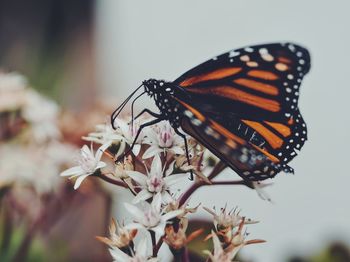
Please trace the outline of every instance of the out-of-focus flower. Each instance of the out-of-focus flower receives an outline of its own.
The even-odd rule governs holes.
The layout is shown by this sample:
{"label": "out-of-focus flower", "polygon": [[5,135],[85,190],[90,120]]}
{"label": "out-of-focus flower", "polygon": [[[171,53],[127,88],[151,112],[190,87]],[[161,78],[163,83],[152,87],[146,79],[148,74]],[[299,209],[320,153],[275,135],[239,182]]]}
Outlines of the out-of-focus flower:
{"label": "out-of-focus flower", "polygon": [[[117,156],[119,156],[118,154],[122,153],[125,149],[126,144],[130,145],[134,142],[135,138],[136,135],[140,127],[140,121],[134,120],[136,121],[132,121],[133,126],[122,120],[117,118],[118,119],[115,119],[114,123],[116,127],[116,132],[121,136],[120,145]],[[135,143],[134,147],[132,149],[133,154],[136,156],[139,154],[141,147],[141,142],[143,141],[144,137],[144,133],[142,130],[141,132]]]}
{"label": "out-of-focus flower", "polygon": [[171,152],[176,155],[177,154],[184,154],[183,145],[184,147],[184,142],[183,138],[176,134],[174,130],[168,121],[163,121],[157,125],[153,128],[148,128],[146,132],[146,136],[145,143],[150,145],[143,155],[143,158],[146,159],[154,156],[162,152]]}
{"label": "out-of-focus flower", "polygon": [[102,168],[106,166],[106,163],[100,161],[101,157],[102,157],[103,151],[99,148],[94,156],[92,145],[90,150],[87,145],[84,145],[81,149],[80,153],[80,157],[78,161],[78,166],[73,167],[66,170],[59,175],[64,176],[70,176],[70,178],[78,177],[75,182],[74,189],[77,189],[85,178],[93,174]]}
{"label": "out-of-focus flower", "polygon": [[73,164],[72,156],[76,153],[77,148],[71,144],[63,143],[56,140],[49,142],[46,147],[46,152],[45,156],[49,159],[53,161],[58,165],[61,166],[71,164]]}
{"label": "out-of-focus flower", "polygon": [[272,202],[272,200],[269,195],[263,188],[267,187],[273,184],[274,183],[265,183],[253,181],[252,183],[254,188],[258,195],[262,200],[266,200],[270,202]]}
{"label": "out-of-focus flower", "polygon": [[112,218],[109,228],[109,236],[108,238],[104,237],[96,237],[98,240],[112,247],[122,248],[125,247],[130,246],[130,244],[133,240],[137,234],[137,230],[136,229],[130,230],[128,230],[121,226],[113,219]]}
{"label": "out-of-focus flower", "polygon": [[4,73],[0,71],[0,112],[16,110],[20,108],[25,104],[26,100],[26,93],[25,89],[27,85],[26,78],[21,75],[15,72],[9,73]]}
{"label": "out-of-focus flower", "polygon": [[147,239],[143,238],[137,246],[136,248],[136,252],[130,252],[133,254],[130,256],[121,250],[117,247],[114,246],[111,248],[109,250],[114,262],[143,262],[145,261],[150,262],[154,262],[158,261],[158,259],[149,255],[147,245]]}
{"label": "out-of-focus flower", "polygon": [[33,137],[39,144],[47,140],[52,139],[56,139],[60,137],[60,132],[57,125],[57,120],[59,109],[58,105],[54,102],[43,97],[36,92],[32,90],[27,91],[26,103],[22,110],[22,116],[30,125]]}
{"label": "out-of-focus flower", "polygon": [[[104,151],[108,148],[113,144],[120,144],[120,141],[124,139],[122,135],[117,133],[117,131],[112,128],[111,124],[101,124],[96,126],[96,132],[92,132],[87,135],[89,136],[83,137],[84,140],[103,145],[100,148]],[[119,149],[117,153],[116,151],[116,155],[119,155],[123,152]],[[123,149],[124,151],[125,147],[125,145]],[[121,147],[118,148],[121,149]]]}
{"label": "out-of-focus flower", "polygon": [[[32,187],[38,194],[42,194],[51,192],[58,188],[60,180],[57,175],[65,165],[70,164],[69,153],[73,151],[72,146],[52,142],[46,145],[39,146],[35,144],[30,144],[25,147],[17,144],[2,144],[0,148],[0,186],[12,184],[15,186],[21,186]],[[64,151],[66,153],[66,157],[62,156]],[[14,159],[20,159],[20,161],[14,161]]]}
{"label": "out-of-focus flower", "polygon": [[133,203],[137,203],[143,200],[147,200],[156,194],[160,193],[163,200],[167,202],[172,200],[171,196],[169,193],[169,187],[175,184],[188,175],[184,174],[177,174],[171,175],[173,172],[173,163],[170,164],[168,169],[164,170],[166,166],[162,167],[162,163],[159,155],[155,155],[153,159],[150,171],[147,170],[147,175],[141,173],[137,171],[126,171],[129,177],[136,181],[142,189],[136,196],[133,201]]}
{"label": "out-of-focus flower", "polygon": [[203,231],[203,229],[200,229],[193,232],[188,236],[186,236],[186,232],[188,225],[188,220],[186,219],[182,219],[179,223],[179,225],[176,231],[173,225],[166,226],[165,230],[165,234],[164,241],[172,248],[170,249],[179,250],[184,247],[191,241],[195,238],[199,236]]}
{"label": "out-of-focus flower", "polygon": [[163,235],[165,226],[167,221],[179,215],[184,211],[180,210],[176,210],[165,213],[163,211],[161,208],[161,196],[159,192],[157,195],[155,195],[151,204],[147,202],[143,201],[144,207],[142,210],[135,206],[130,204],[126,203],[125,204],[126,209],[132,214],[135,222],[129,224],[124,227],[130,229],[145,229],[153,231],[159,235]]}

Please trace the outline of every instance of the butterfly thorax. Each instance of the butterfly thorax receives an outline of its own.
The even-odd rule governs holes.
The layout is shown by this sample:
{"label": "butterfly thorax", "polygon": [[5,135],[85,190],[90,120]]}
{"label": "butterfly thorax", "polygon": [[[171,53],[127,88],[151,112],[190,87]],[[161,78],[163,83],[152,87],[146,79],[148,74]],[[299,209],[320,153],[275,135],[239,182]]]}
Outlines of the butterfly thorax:
{"label": "butterfly thorax", "polygon": [[143,82],[144,87],[146,92],[149,96],[155,100],[155,103],[159,109],[161,115],[164,120],[168,120],[174,128],[178,128],[180,125],[180,116],[179,112],[180,108],[178,102],[174,101],[175,86],[171,82],[167,82],[163,80],[150,79]]}

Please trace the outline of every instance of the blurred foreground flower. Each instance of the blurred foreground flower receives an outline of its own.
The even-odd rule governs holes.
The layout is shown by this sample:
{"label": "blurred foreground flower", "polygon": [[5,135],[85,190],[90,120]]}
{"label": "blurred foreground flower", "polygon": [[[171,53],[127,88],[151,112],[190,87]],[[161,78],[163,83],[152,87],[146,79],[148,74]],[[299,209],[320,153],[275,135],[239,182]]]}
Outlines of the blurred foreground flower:
{"label": "blurred foreground flower", "polygon": [[[63,230],[59,222],[62,218],[69,219],[74,216],[77,209],[82,215],[89,196],[93,194],[98,195],[97,191],[90,187],[90,191],[85,189],[84,200],[80,199],[81,195],[77,194],[71,195],[72,191],[59,175],[67,167],[73,165],[72,157],[77,150],[76,145],[66,140],[62,142],[64,131],[60,121],[71,113],[62,110],[54,101],[40,94],[28,85],[26,78],[16,73],[4,73],[0,71],[0,199],[1,203],[0,218],[0,261],[45,261],[52,258],[52,249],[65,248],[59,255],[59,260],[66,261],[68,254],[73,261],[75,256],[83,257],[70,247],[70,240],[65,241],[64,238],[67,231],[80,237],[97,228],[99,221],[93,219],[94,215],[89,214],[90,220],[81,221],[81,225],[90,228],[82,232],[78,232],[68,223]],[[92,158],[84,148],[86,162],[81,162],[86,171],[92,167],[87,160]],[[108,205],[102,208],[95,207],[103,221],[106,211],[100,211],[104,208],[109,209]],[[101,202],[106,200],[108,196],[100,190]],[[83,254],[97,254],[96,249],[91,249]],[[66,122],[71,127],[74,123]],[[33,260],[33,252],[35,252],[35,260]],[[88,224],[94,220],[94,225]],[[90,243],[87,239],[84,243]],[[76,134],[79,129],[75,129]]]}

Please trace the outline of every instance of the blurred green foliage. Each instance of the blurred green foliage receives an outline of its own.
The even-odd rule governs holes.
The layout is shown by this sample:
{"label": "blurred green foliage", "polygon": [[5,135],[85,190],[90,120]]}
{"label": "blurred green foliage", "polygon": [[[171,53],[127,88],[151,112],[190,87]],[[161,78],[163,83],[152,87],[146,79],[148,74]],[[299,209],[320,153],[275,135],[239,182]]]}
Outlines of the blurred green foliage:
{"label": "blurred green foliage", "polygon": [[330,244],[330,245],[326,247],[318,253],[317,254],[306,257],[298,256],[294,256],[287,261],[290,262],[350,262],[350,254],[349,247],[343,243],[339,242],[335,242]]}
{"label": "blurred green foliage", "polygon": [[26,255],[26,259],[20,258],[15,259],[15,256],[24,240],[28,235],[29,230],[25,226],[24,224],[13,226],[13,221],[9,221],[6,215],[6,211],[3,207],[0,211],[0,262],[20,262],[24,261],[29,262],[43,262],[47,261],[54,262],[69,261],[68,256],[68,251],[67,244],[62,241],[50,241],[50,245],[45,245],[46,241],[42,237],[40,234],[36,234],[30,242],[28,252]]}

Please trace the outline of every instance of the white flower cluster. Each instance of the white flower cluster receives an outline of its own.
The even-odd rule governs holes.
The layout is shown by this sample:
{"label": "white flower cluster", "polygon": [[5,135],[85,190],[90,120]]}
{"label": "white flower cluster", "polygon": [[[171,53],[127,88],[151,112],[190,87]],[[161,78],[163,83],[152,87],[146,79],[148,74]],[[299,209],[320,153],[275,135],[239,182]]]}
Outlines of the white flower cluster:
{"label": "white flower cluster", "polygon": [[57,124],[59,109],[56,103],[42,96],[33,89],[28,86],[25,78],[21,75],[17,73],[4,73],[0,72],[0,180],[0,187],[7,186],[25,186],[32,187],[39,194],[51,192],[55,189],[60,181],[57,176],[63,167],[71,163],[71,155],[74,149],[73,146],[60,142],[59,139],[61,135]]}
{"label": "white flower cluster", "polygon": [[[134,204],[147,200],[159,193],[163,201],[168,202],[172,200],[170,193],[170,187],[187,176],[185,173],[188,169],[181,172],[174,173],[174,168],[176,164],[176,160],[183,156],[184,152],[184,140],[175,133],[168,122],[164,121],[153,127],[149,127],[143,130],[137,139],[131,151],[134,158],[138,160],[143,165],[142,172],[133,169],[131,162],[128,169],[125,164],[128,162],[128,158],[124,158],[124,164],[121,168],[121,163],[116,163],[115,172],[113,174],[115,178],[122,178],[123,181],[132,180],[130,186],[134,188],[136,195],[133,201]],[[115,160],[125,152],[133,143],[137,132],[141,123],[135,120],[132,125],[120,119],[116,119],[116,131],[108,124],[100,125],[96,126],[96,131],[91,133],[83,139],[92,143],[101,144],[94,155],[93,148],[85,145],[81,150],[80,159],[77,166],[71,168],[61,173],[61,176],[69,176],[72,178],[78,177],[75,184],[75,190],[79,187],[82,181],[89,176],[98,174],[103,167],[108,165],[100,160],[103,153]],[[184,163],[176,168],[185,167]],[[146,163],[151,163],[149,167]]]}
{"label": "white flower cluster", "polygon": [[[128,123],[120,119],[115,119],[115,129],[109,124],[95,126],[97,130],[82,138],[91,143],[90,147],[86,145],[82,147],[77,166],[68,169],[60,175],[76,178],[74,188],[79,188],[83,180],[91,176],[99,177],[108,182],[128,189],[133,193],[134,197],[130,203],[125,203],[126,210],[132,215],[132,220],[122,225],[112,219],[109,238],[103,237],[96,238],[110,246],[110,253],[115,261],[158,261],[158,251],[162,243],[166,243],[175,257],[186,249],[189,242],[203,233],[202,229],[187,234],[188,221],[187,214],[196,212],[198,207],[192,208],[187,207],[188,199],[195,189],[203,185],[210,185],[214,176],[207,173],[216,169],[208,166],[210,154],[192,138],[188,141],[190,157],[190,163],[188,163],[184,148],[185,144],[183,138],[176,134],[168,122],[163,121],[153,126],[144,128],[135,141],[136,136],[143,121],[135,120]],[[232,259],[241,247],[252,242],[246,242],[241,232],[244,224],[255,223],[254,221],[246,219],[235,212],[228,213],[224,210],[218,214],[213,211],[206,209],[213,217],[216,231],[209,235],[213,238],[215,250],[208,256],[214,261],[229,261],[231,260],[219,260],[226,257]],[[179,194],[175,194],[174,186],[189,177],[189,170],[195,174],[195,181],[191,182],[189,191],[185,190]],[[152,241],[152,249],[148,241],[145,234],[149,234]],[[225,243],[219,241],[217,235],[225,236]],[[141,238],[138,245],[134,243],[136,237]],[[95,151],[91,144],[99,144]]]}

